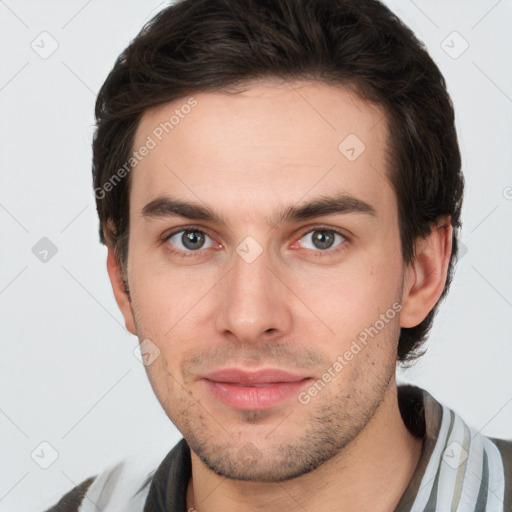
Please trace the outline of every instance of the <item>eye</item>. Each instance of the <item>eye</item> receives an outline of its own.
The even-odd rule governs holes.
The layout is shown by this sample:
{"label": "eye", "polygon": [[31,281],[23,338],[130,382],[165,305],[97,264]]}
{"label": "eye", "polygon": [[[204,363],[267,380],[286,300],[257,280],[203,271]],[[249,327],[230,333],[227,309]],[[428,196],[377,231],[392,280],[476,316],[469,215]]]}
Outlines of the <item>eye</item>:
{"label": "eye", "polygon": [[309,249],[325,251],[338,247],[346,238],[340,233],[331,229],[316,229],[307,233],[301,237],[300,242],[301,247]]}
{"label": "eye", "polygon": [[167,237],[167,242],[179,250],[186,252],[196,252],[201,249],[209,248],[213,245],[213,241],[204,231],[187,229],[175,232]]}

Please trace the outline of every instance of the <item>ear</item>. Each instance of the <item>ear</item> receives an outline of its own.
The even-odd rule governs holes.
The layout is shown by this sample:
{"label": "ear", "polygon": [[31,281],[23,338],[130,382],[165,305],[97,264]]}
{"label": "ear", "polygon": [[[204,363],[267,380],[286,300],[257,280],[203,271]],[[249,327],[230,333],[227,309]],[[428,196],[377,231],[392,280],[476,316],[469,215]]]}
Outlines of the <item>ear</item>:
{"label": "ear", "polygon": [[114,249],[109,246],[108,248],[107,263],[107,269],[117,304],[123,315],[126,327],[129,332],[136,335],[135,323],[133,311],[130,298],[125,289],[121,271]]}
{"label": "ear", "polygon": [[400,325],[405,328],[415,327],[422,322],[438,301],[443,291],[446,281],[452,249],[452,243],[453,229],[451,225],[449,215],[439,218],[429,235],[425,238],[421,238],[416,241],[416,248],[415,259],[405,270],[404,288],[402,300],[402,310],[400,316],[401,320]]}

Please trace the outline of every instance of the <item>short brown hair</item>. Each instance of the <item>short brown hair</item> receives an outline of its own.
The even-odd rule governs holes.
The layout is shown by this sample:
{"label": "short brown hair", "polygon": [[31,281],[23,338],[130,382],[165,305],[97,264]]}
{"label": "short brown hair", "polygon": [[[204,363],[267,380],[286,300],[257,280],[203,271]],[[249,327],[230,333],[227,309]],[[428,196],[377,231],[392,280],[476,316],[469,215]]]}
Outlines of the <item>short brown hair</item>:
{"label": "short brown hair", "polygon": [[[130,173],[107,191],[103,187],[129,159],[138,123],[147,108],[200,92],[225,91],[256,79],[311,80],[352,88],[361,98],[382,106],[386,113],[391,161],[387,176],[397,195],[402,256],[406,264],[413,262],[416,238],[428,235],[439,216],[450,215],[453,228],[459,228],[464,184],[452,102],[447,92],[444,78],[420,41],[391,11],[377,0],[180,0],[157,14],[120,55],[98,94],[95,111],[97,123],[93,144],[93,176],[100,227],[100,241],[115,248],[121,268],[125,268],[128,255]],[[438,303],[415,328],[401,328],[397,358],[402,364],[414,360],[432,325]],[[446,284],[440,299],[444,298],[451,283],[458,250],[457,229],[454,229],[452,254]]]}

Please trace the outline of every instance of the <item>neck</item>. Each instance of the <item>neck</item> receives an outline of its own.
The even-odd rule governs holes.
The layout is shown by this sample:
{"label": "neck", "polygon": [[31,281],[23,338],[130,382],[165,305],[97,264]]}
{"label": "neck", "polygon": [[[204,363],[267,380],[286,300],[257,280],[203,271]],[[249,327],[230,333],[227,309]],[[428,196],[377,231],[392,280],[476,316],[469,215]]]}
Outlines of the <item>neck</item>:
{"label": "neck", "polygon": [[413,474],[418,463],[422,447],[422,441],[412,436],[402,421],[398,405],[396,384],[393,379],[384,399],[364,430],[335,456],[310,473],[294,479],[281,482],[251,482],[230,480],[220,477],[205,466],[192,451],[192,474],[187,491],[187,508],[201,512],[212,512],[221,510],[225,512],[265,510],[269,512],[298,509],[315,510],[326,512],[342,510],[346,512],[389,512],[395,509]]}

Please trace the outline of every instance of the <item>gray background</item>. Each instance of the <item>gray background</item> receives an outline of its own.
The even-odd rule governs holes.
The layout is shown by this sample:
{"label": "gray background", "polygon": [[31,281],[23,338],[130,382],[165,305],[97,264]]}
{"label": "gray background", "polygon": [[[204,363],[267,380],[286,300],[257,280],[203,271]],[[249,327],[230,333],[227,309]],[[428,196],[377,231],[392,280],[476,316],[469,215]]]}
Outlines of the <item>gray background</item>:
{"label": "gray background", "polygon": [[[105,267],[106,249],[99,245],[90,171],[93,106],[96,94],[121,50],[164,4],[156,1],[97,0],[50,1],[0,0],[0,44],[3,64],[0,69],[0,119],[1,163],[0,214],[1,236],[0,296],[2,340],[0,425],[2,438],[0,457],[0,511],[43,510],[71,487],[133,452],[160,460],[180,437],[152,394],[143,366],[133,353],[138,341],[126,331],[112,294]],[[418,34],[445,75],[456,110],[466,184],[462,239],[467,251],[458,263],[452,289],[435,322],[427,355],[412,369],[398,377],[424,387],[487,436],[511,437],[512,409],[512,245],[510,228],[512,219],[512,51],[512,0],[444,1],[398,0],[385,2]]]}

